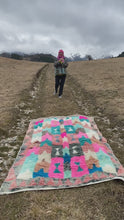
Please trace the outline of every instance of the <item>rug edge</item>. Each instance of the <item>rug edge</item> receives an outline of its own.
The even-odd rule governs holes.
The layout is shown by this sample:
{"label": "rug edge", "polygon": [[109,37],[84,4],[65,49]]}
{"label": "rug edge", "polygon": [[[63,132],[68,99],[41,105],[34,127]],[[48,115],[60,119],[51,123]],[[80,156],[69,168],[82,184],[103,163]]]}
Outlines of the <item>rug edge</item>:
{"label": "rug edge", "polygon": [[122,177],[115,177],[111,179],[101,180],[98,181],[93,183],[92,182],[87,184],[85,184],[74,186],[69,186],[63,187],[63,186],[59,188],[50,187],[44,188],[33,188],[27,189],[29,188],[19,190],[12,192],[0,192],[0,195],[7,195],[16,193],[20,192],[35,191],[42,191],[46,190],[44,191],[51,190],[56,190],[67,189],[72,188],[83,187],[85,186],[97,184],[110,181],[113,180],[120,180],[124,181],[124,178]]}

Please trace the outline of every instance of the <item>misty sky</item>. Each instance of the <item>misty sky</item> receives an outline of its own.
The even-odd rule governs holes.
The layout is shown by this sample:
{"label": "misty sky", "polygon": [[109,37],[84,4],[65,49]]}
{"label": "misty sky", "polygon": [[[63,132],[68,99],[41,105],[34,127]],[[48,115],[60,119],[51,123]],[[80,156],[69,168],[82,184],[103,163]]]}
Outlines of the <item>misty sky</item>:
{"label": "misty sky", "polygon": [[0,0],[0,53],[4,51],[10,52],[17,51],[28,53],[36,52],[51,53],[56,56],[59,49],[63,49],[65,52],[65,56],[78,53],[84,56],[87,54],[91,54],[95,58],[108,55],[116,56],[117,55],[124,51],[124,0],[50,0]]}

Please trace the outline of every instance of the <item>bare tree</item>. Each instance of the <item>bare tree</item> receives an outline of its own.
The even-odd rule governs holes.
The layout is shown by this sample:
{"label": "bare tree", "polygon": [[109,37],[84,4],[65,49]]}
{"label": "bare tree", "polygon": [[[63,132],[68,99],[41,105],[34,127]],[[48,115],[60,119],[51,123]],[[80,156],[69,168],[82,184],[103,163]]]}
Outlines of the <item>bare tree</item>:
{"label": "bare tree", "polygon": [[88,54],[87,53],[86,57],[89,61],[94,59],[92,57],[92,56]]}

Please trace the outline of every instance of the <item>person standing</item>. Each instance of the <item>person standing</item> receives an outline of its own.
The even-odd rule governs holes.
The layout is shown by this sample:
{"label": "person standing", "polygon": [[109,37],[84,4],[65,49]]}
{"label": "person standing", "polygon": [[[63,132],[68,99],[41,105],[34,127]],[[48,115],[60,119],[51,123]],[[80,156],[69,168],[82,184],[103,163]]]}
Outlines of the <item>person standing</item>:
{"label": "person standing", "polygon": [[64,52],[63,50],[59,50],[58,54],[57,61],[54,62],[55,72],[55,90],[54,94],[57,94],[59,88],[59,98],[62,98],[63,90],[66,77],[67,72],[66,69],[68,65],[67,61],[66,61],[64,56]]}

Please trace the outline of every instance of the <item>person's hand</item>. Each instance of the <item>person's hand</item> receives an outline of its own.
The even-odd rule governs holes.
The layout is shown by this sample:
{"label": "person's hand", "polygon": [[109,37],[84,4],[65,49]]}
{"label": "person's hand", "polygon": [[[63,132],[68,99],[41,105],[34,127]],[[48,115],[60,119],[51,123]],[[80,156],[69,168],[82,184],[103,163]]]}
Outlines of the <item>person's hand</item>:
{"label": "person's hand", "polygon": [[62,65],[64,63],[64,59],[62,58],[60,58],[59,61]]}

